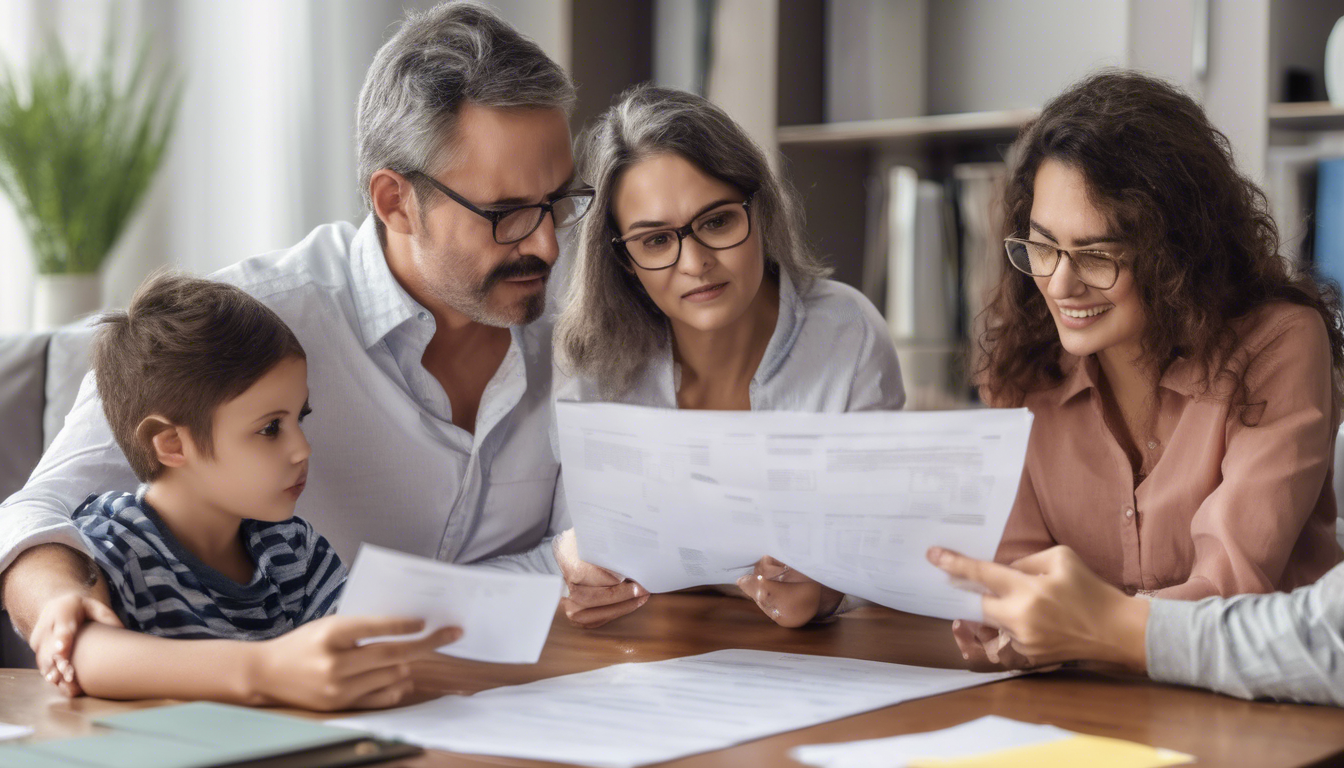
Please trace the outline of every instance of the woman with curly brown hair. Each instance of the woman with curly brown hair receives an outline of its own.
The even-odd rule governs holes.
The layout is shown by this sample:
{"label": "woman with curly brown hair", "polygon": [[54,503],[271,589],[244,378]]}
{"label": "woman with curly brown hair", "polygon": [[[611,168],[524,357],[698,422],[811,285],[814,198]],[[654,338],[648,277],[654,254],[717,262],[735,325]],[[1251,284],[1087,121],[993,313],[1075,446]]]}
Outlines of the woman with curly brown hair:
{"label": "woman with curly brown hair", "polygon": [[[1331,474],[1344,352],[1338,291],[1292,271],[1278,254],[1278,234],[1261,191],[1236,169],[1228,141],[1190,97],[1155,78],[1113,69],[1093,76],[1057,96],[1019,136],[1016,163],[1005,192],[1007,268],[987,312],[979,383],[988,403],[998,407],[1027,406],[1036,416],[1021,486],[996,559],[1009,564],[1060,544],[1071,547],[1087,567],[1126,593],[1189,600],[1218,595],[1285,590],[1313,582],[1340,560]],[[965,653],[979,653],[993,632],[963,621],[954,629]]]}

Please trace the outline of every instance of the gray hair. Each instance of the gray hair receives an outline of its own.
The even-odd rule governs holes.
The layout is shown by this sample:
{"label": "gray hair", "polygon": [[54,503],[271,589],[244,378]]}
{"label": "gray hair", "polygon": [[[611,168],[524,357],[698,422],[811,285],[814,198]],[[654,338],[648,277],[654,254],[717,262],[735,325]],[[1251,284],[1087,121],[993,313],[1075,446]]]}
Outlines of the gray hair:
{"label": "gray hair", "polygon": [[[372,174],[385,167],[402,174],[431,169],[435,161],[446,162],[458,113],[465,102],[493,108],[555,108],[570,113],[575,101],[575,87],[567,74],[530,39],[523,36],[490,10],[472,2],[445,2],[425,12],[409,12],[399,31],[381,47],[369,69],[359,97],[356,130],[359,184],[366,207],[373,209],[369,187]],[[415,192],[422,197],[433,191],[427,182],[416,179]]]}
{"label": "gray hair", "polygon": [[555,343],[561,365],[595,382],[603,396],[614,399],[630,389],[648,358],[670,342],[668,321],[631,272],[611,241],[619,235],[612,214],[612,200],[619,177],[629,166],[648,157],[671,153],[685,158],[706,173],[752,196],[751,214],[761,237],[767,272],[777,276],[782,269],[802,294],[816,281],[830,274],[806,242],[804,210],[793,188],[774,173],[764,152],[724,111],[702,97],[680,91],[644,85],[627,90],[580,139],[579,176],[595,187],[595,196],[581,226],[568,300],[557,321]]}

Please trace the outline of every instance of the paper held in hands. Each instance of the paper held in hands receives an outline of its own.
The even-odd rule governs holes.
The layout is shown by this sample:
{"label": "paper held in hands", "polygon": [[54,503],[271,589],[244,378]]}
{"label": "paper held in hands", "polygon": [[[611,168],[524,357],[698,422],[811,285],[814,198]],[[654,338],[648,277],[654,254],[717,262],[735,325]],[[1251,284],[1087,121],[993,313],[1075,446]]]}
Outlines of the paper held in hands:
{"label": "paper held in hands", "polygon": [[[425,619],[426,627],[416,638],[444,626],[461,626],[464,635],[456,642],[439,648],[440,653],[469,660],[504,663],[535,663],[539,659],[564,586],[561,577],[547,574],[513,573],[445,563],[363,543],[354,562],[336,613],[345,616],[405,616]],[[395,638],[375,638],[371,642]]]}
{"label": "paper held in hands", "polygon": [[767,554],[831,588],[903,611],[945,618],[981,619],[980,596],[955,587],[924,558],[929,546],[943,546],[983,560],[993,558],[1017,493],[1033,416],[1026,409],[914,412],[799,413],[686,411],[612,404],[558,402],[557,419],[564,488],[581,558],[637,581],[653,593],[735,581]]}

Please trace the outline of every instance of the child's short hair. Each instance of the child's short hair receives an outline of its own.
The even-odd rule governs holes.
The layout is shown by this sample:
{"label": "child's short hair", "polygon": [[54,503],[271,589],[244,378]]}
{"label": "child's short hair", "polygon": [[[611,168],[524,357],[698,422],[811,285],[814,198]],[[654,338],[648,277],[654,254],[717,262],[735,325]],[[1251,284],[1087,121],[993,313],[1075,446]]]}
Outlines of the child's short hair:
{"label": "child's short hair", "polygon": [[151,277],[137,290],[128,310],[103,315],[91,355],[98,389],[113,435],[138,478],[144,483],[155,478],[164,470],[151,443],[157,430],[143,420],[156,414],[188,430],[197,447],[208,457],[212,455],[212,421],[217,407],[243,393],[282,360],[307,357],[301,345],[287,325],[268,307],[235,286],[169,272]]}

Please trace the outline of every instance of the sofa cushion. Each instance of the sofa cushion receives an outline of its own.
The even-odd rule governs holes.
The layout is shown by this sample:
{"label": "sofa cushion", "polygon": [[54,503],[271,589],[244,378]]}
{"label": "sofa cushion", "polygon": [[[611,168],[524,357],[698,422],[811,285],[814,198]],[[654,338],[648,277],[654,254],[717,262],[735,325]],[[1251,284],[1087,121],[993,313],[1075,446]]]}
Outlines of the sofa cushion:
{"label": "sofa cushion", "polygon": [[90,368],[89,352],[96,328],[88,325],[65,326],[52,334],[47,356],[46,397],[43,421],[44,427],[43,448],[48,447],[62,427],[66,418],[73,406],[82,381]]}
{"label": "sofa cushion", "polygon": [[40,458],[45,445],[43,420],[49,334],[42,333],[0,337],[0,434],[6,436],[0,442],[0,501],[22,488]]}

